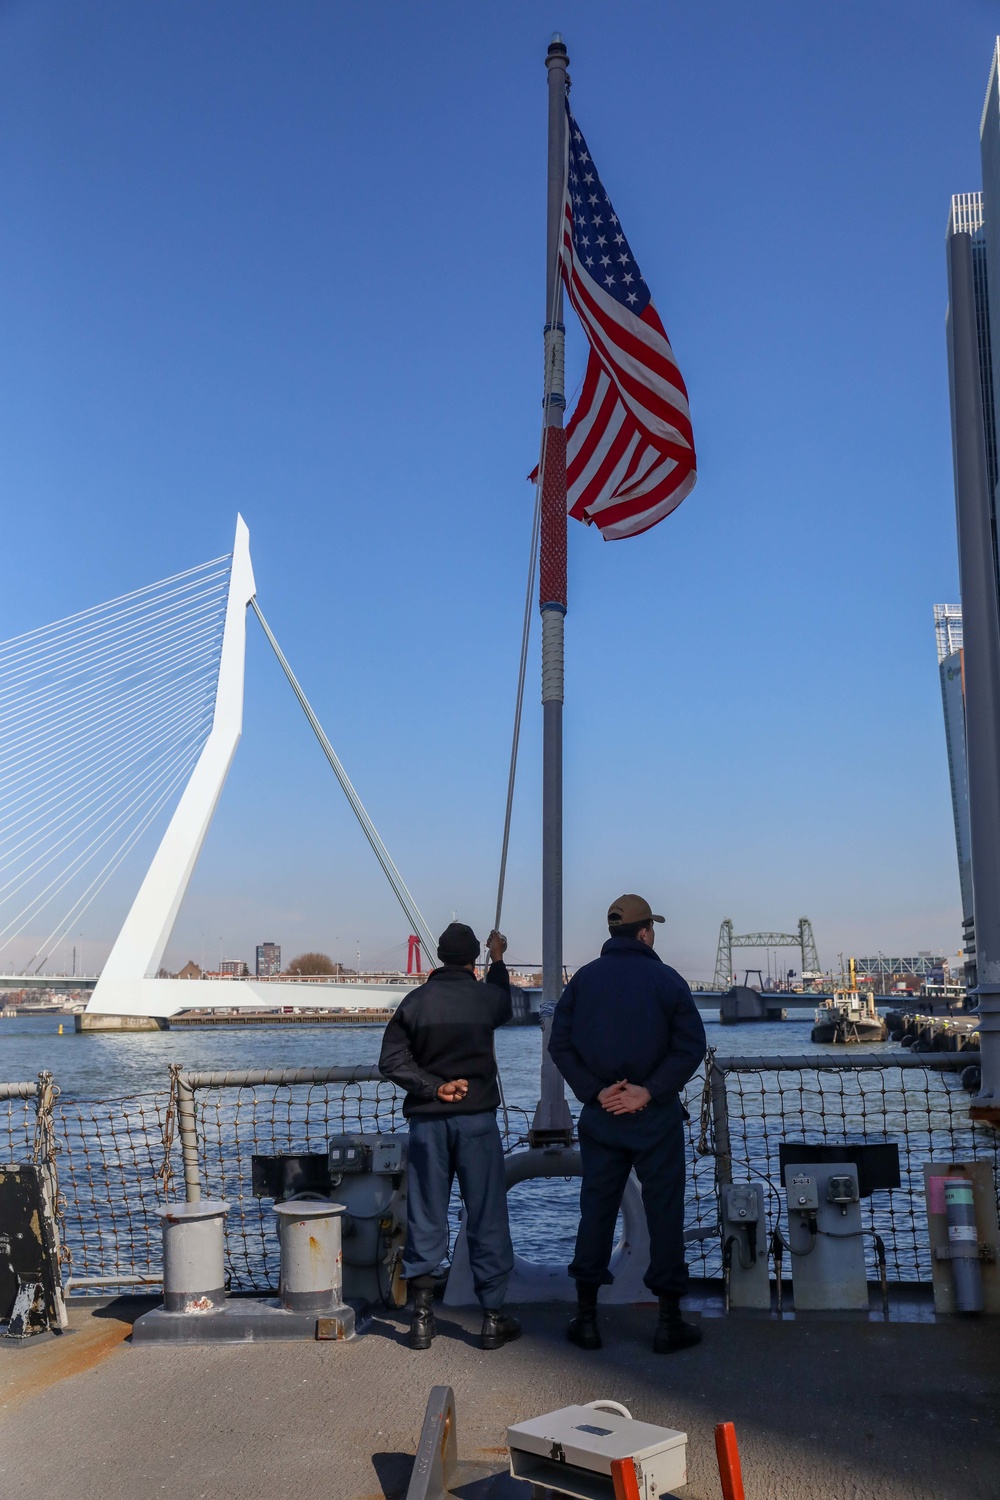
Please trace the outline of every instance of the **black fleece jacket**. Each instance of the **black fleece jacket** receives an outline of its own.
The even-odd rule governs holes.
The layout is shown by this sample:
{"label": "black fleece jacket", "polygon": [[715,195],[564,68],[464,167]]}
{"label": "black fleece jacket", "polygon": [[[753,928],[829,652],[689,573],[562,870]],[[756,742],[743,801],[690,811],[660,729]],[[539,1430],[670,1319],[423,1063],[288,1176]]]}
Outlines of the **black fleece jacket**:
{"label": "black fleece jacket", "polygon": [[[425,983],[410,992],[397,1008],[384,1033],[379,1065],[383,1075],[407,1092],[402,1110],[407,1117],[445,1116],[497,1110],[500,1101],[493,1041],[494,1030],[511,1019],[512,1011],[509,974],[503,961],[491,964],[483,983],[464,967],[448,965],[432,971]],[[469,1089],[463,1100],[449,1104],[437,1098],[437,1089],[442,1083],[461,1078],[468,1080]]]}
{"label": "black fleece jacket", "polygon": [[705,1029],[687,983],[677,971],[662,962],[653,949],[634,938],[612,937],[604,944],[599,958],[576,971],[555,1008],[548,1052],[581,1103],[593,1103],[603,1087],[622,1079],[648,1088],[654,1101],[664,1102],[676,1096],[699,1068],[706,1051]]}

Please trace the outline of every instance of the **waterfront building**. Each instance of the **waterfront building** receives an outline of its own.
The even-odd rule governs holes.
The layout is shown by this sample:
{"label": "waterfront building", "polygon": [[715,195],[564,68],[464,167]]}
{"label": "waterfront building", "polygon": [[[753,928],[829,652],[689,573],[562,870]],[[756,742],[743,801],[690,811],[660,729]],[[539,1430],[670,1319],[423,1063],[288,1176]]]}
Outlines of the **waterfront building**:
{"label": "waterfront building", "polygon": [[[961,500],[957,458],[957,432],[964,415],[956,410],[955,345],[950,244],[954,235],[968,234],[971,238],[975,328],[972,332],[978,352],[979,376],[977,396],[982,410],[986,469],[992,521],[993,574],[1000,619],[1000,559],[997,542],[998,427],[997,396],[993,380],[994,338],[989,308],[1000,306],[1000,56],[1000,38],[995,45],[980,130],[983,190],[952,195],[945,246],[949,271],[949,302],[946,325],[955,471],[956,503]],[[972,988],[976,983],[976,958],[971,855],[971,835],[965,717],[965,669],[960,606],[935,606],[935,624],[962,905],[966,984]]]}
{"label": "waterfront building", "polygon": [[[1000,37],[995,42],[980,128],[980,143],[983,189],[981,194],[959,195],[965,198],[980,198],[978,216],[973,205],[972,218],[978,217],[978,227],[967,226],[973,240],[973,269],[975,284],[977,330],[979,334],[980,376],[984,408],[987,472],[994,517],[993,537],[995,561],[997,548],[995,509],[998,472],[996,391],[994,387],[992,369],[1000,356],[990,322],[990,307],[1000,310],[1000,65]],[[952,232],[960,232],[957,224]]]}
{"label": "waterfront building", "polygon": [[[952,195],[946,240],[957,234],[965,233],[971,236],[975,298],[976,337],[979,353],[979,379],[986,447],[986,461],[989,489],[994,502],[994,561],[996,570],[996,552],[995,501],[998,472],[996,395],[993,376],[994,354],[990,311],[992,290],[997,300],[993,305],[1000,306],[1000,285],[994,289],[990,269],[990,262],[1000,259],[999,225],[995,225],[991,234],[988,220],[990,199],[996,204],[995,217],[1000,216],[1000,159],[997,161],[997,176],[992,192],[969,192]],[[949,304],[946,321],[950,389],[952,401],[953,437],[955,419],[954,398],[954,331],[951,308],[952,299],[949,285]],[[1000,158],[1000,114],[996,126],[998,159]],[[996,91],[995,61],[991,88]],[[984,178],[986,152],[984,144]]]}
{"label": "waterfront building", "polygon": [[281,950],[280,945],[270,942],[264,942],[256,946],[256,958],[255,969],[256,977],[275,977],[281,973]]}
{"label": "waterfront building", "polygon": [[949,974],[948,960],[944,955],[924,951],[915,956],[879,955],[855,959],[855,968],[859,986],[872,989],[875,993],[883,995],[904,990],[916,992],[927,983],[944,983]]}

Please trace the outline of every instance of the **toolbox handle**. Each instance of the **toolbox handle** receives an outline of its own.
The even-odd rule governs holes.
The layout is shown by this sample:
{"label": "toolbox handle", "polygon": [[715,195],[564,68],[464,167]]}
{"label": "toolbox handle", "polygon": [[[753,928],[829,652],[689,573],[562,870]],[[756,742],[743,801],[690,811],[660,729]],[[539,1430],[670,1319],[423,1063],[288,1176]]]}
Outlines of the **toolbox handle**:
{"label": "toolbox handle", "polygon": [[625,1406],[618,1402],[608,1399],[603,1398],[583,1404],[588,1408],[612,1411],[628,1420],[632,1420],[631,1413]]}

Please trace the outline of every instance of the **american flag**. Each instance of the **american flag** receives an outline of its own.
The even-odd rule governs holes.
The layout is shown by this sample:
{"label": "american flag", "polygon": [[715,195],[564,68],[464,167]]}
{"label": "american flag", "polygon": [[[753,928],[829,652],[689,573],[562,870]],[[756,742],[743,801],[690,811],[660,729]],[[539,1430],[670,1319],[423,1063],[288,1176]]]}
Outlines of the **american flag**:
{"label": "american flag", "polygon": [[610,200],[600,180],[582,134],[568,109],[568,159],[561,269],[568,296],[587,333],[591,349],[582,391],[567,427],[568,511],[576,519],[596,524],[607,540],[641,534],[673,511],[692,490],[696,480],[696,462],[686,389],[666,334]]}

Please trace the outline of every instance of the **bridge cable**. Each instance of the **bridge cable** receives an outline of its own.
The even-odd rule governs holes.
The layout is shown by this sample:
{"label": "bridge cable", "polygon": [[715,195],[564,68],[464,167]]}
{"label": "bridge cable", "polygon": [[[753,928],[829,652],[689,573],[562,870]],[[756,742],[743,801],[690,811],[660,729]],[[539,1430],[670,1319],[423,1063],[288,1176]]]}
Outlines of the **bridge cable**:
{"label": "bridge cable", "polygon": [[368,841],[413,931],[420,937],[432,968],[437,964],[436,943],[426,922],[381,839],[292,670],[265,618],[254,596],[249,602],[306,717],[357,818]]}
{"label": "bridge cable", "polygon": [[0,744],[2,752],[0,854],[0,952],[25,935],[35,920],[61,897],[69,904],[45,936],[30,935],[34,952],[26,967],[38,973],[192,770],[213,722],[231,557],[209,561],[0,644]]}

